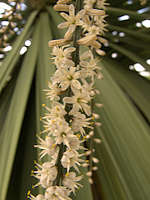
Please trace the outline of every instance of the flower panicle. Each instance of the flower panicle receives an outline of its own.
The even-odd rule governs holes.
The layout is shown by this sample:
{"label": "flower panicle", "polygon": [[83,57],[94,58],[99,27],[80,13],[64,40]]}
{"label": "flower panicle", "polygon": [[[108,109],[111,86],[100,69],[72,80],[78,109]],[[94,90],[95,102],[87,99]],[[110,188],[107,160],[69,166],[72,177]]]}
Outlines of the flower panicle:
{"label": "flower panicle", "polygon": [[[44,189],[44,193],[36,196],[30,195],[30,198],[34,200],[52,200],[56,199],[60,200],[64,199],[71,200],[70,194],[75,192],[81,187],[80,180],[84,177],[80,170],[81,167],[88,167],[88,171],[86,175],[90,183],[93,184],[92,176],[92,172],[97,170],[97,167],[98,159],[93,156],[95,150],[93,147],[93,142],[100,144],[101,140],[98,138],[94,138],[94,126],[100,126],[101,124],[96,121],[100,116],[92,111],[92,102],[95,96],[98,92],[95,87],[95,80],[103,78],[100,69],[98,65],[98,61],[93,54],[94,51],[101,55],[104,55],[104,51],[100,47],[107,42],[103,37],[105,29],[105,10],[104,8],[106,4],[105,0],[84,0],[82,5],[77,10],[71,0],[58,0],[54,8],[56,10],[61,12],[60,14],[66,21],[58,25],[58,28],[68,28],[64,36],[64,38],[50,41],[48,46],[52,47],[52,60],[56,67],[56,70],[48,84],[48,89],[45,90],[47,97],[51,103],[50,108],[43,104],[46,111],[45,115],[41,119],[44,129],[38,137],[38,144],[34,146],[40,150],[40,160],[42,164],[36,163],[35,171],[31,173],[39,182],[34,186],[39,186]],[[79,46],[82,45],[88,47],[86,51],[81,53]],[[76,0],[78,4],[80,0]]]}

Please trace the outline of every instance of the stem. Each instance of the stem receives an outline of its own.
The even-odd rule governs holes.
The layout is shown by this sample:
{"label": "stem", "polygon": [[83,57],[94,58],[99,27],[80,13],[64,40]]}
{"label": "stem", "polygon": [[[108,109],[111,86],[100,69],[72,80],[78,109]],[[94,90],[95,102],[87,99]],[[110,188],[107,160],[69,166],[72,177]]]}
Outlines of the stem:
{"label": "stem", "polygon": [[[79,40],[81,33],[81,28],[78,26],[77,26],[73,35],[73,47],[77,48],[76,49],[76,50],[72,55],[72,59],[75,63],[75,65],[76,67],[79,63],[79,45],[77,44],[77,40]],[[60,149],[59,154],[58,156],[56,165],[58,169],[58,172],[57,177],[53,185],[61,185],[61,181],[63,174],[63,170],[61,165],[61,161],[63,154],[65,151],[65,147],[62,142],[62,144],[60,144]],[[75,6],[75,14],[76,14],[81,10],[82,6],[82,0],[77,0]],[[72,108],[69,104],[67,104],[65,110],[66,110],[68,114],[69,112]],[[68,88],[68,90],[66,96],[72,96],[72,93],[71,88]],[[70,117],[69,113],[68,115],[67,113],[66,119],[68,120],[66,120],[69,124]]]}
{"label": "stem", "polygon": [[53,185],[59,185],[61,180],[61,178],[63,174],[62,170],[61,161],[63,154],[65,150],[63,143],[61,144],[60,145],[60,149],[56,164],[58,171],[57,177]]}
{"label": "stem", "polygon": [[[77,48],[76,49],[76,50],[72,55],[72,59],[75,63],[75,65],[76,67],[79,63],[79,59],[80,61],[79,56],[79,46],[77,42],[78,39],[79,41],[81,34],[81,27],[77,26],[74,33],[73,38],[73,47]],[[82,2],[84,1],[80,0],[77,0],[76,2],[75,9],[76,7],[75,12],[76,15],[82,8]]]}

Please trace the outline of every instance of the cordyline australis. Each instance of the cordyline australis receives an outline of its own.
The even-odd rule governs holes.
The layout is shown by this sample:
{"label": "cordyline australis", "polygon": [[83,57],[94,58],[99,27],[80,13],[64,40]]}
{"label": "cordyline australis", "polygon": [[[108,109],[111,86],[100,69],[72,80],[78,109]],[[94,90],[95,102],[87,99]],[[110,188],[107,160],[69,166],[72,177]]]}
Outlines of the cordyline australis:
{"label": "cordyline australis", "polygon": [[[84,178],[80,171],[81,167],[86,167],[88,170],[87,174],[89,182],[93,184],[92,175],[92,171],[97,169],[96,163],[100,161],[94,157],[93,141],[100,143],[100,139],[94,137],[94,126],[98,126],[101,124],[95,121],[99,116],[95,113],[92,112],[93,98],[99,92],[94,88],[95,79],[97,78],[101,79],[102,75],[100,69],[97,65],[98,60],[93,57],[97,53],[102,56],[106,53],[101,49],[102,43],[104,44],[108,42],[102,37],[104,33],[106,24],[105,21],[105,6],[108,4],[103,0],[78,0],[74,1],[68,0],[59,0],[54,7],[55,11],[60,11],[60,14],[66,21],[58,25],[59,29],[68,28],[63,38],[56,40],[49,41],[49,46],[52,47],[52,58],[56,67],[56,70],[49,83],[46,93],[47,96],[51,102],[51,108],[43,104],[46,110],[45,116],[42,119],[44,130],[38,138],[40,143],[34,146],[40,149],[40,159],[42,164],[36,163],[36,169],[33,173],[33,176],[37,178],[38,182],[35,186],[43,188],[43,193],[36,196],[32,195],[29,191],[28,198],[34,200],[71,200],[70,194],[75,192],[77,188],[82,187],[80,180]],[[80,46],[84,46],[86,50],[81,53]],[[101,106],[99,103],[97,106]]]}

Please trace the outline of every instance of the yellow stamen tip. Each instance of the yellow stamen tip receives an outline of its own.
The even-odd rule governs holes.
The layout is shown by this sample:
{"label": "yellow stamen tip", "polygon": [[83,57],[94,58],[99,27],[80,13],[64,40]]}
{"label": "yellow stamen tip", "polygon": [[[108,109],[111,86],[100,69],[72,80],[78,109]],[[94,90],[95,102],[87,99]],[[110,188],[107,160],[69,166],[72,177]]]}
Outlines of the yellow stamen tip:
{"label": "yellow stamen tip", "polygon": [[82,136],[80,134],[76,134],[77,138],[80,138]]}
{"label": "yellow stamen tip", "polygon": [[42,107],[45,107],[46,105],[47,104],[42,104]]}
{"label": "yellow stamen tip", "polygon": [[55,148],[56,146],[56,144],[52,144],[52,148]]}
{"label": "yellow stamen tip", "polygon": [[65,175],[65,176],[69,176],[69,172],[68,171]]}

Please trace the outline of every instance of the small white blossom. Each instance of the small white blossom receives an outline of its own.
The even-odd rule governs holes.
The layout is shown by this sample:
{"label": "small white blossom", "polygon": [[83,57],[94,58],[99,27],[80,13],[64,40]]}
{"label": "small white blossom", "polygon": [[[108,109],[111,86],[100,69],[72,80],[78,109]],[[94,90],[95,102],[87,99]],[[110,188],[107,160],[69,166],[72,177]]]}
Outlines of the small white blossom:
{"label": "small white blossom", "polygon": [[57,175],[57,168],[54,166],[53,166],[51,162],[46,162],[42,165],[37,164],[37,171],[34,171],[34,175],[38,180],[39,178],[39,183],[36,185],[40,185],[39,184],[43,187],[46,188],[52,185],[53,181],[56,179]]}
{"label": "small white blossom", "polygon": [[44,141],[42,138],[38,137],[39,141],[39,145],[35,145],[35,147],[37,147],[42,150],[40,153],[40,158],[44,157],[47,153],[49,156],[53,156],[57,151],[57,155],[59,151],[59,147],[57,147],[57,146],[54,142],[54,141],[51,137],[47,136]]}
{"label": "small white blossom", "polygon": [[48,200],[71,200],[71,198],[69,198],[70,190],[66,189],[66,187],[60,186],[52,186],[48,188],[47,187],[45,194],[45,199]]}
{"label": "small white blossom", "polygon": [[59,88],[57,84],[54,84],[50,82],[48,84],[48,88],[50,89],[46,89],[44,90],[46,93],[47,98],[48,98],[52,101],[56,100],[56,101],[60,99],[59,95],[61,94],[61,88]]}
{"label": "small white blossom", "polygon": [[64,22],[58,25],[58,28],[64,29],[62,28],[68,28],[68,29],[64,37],[64,38],[68,40],[69,39],[71,38],[73,33],[75,30],[76,26],[80,25],[80,19],[84,16],[85,12],[85,10],[82,10],[77,13],[77,15],[75,15],[75,9],[72,3],[69,7],[69,15],[65,13],[60,13],[60,15],[67,21],[65,22]]}
{"label": "small white blossom", "polygon": [[84,177],[82,176],[76,176],[76,173],[74,172],[70,172],[66,174],[63,180],[63,185],[68,188],[72,190],[73,192],[74,193],[75,193],[75,189],[79,189],[77,188],[81,187],[83,186],[79,183],[78,182]]}
{"label": "small white blossom", "polygon": [[52,51],[52,55],[55,56],[51,59],[54,59],[54,63],[59,69],[59,67],[68,66],[74,66],[74,62],[72,61],[71,56],[72,52],[76,51],[75,50],[75,48],[73,47],[69,47],[67,44],[66,46],[62,46],[62,47],[55,46]]}
{"label": "small white blossom", "polygon": [[80,72],[78,71],[76,71],[76,67],[70,67],[69,69],[63,68],[59,70],[56,71],[54,75],[52,81],[53,79],[54,84],[56,83],[60,84],[60,86],[62,90],[66,90],[70,85],[72,87],[70,88],[75,88],[80,89],[81,87],[81,85],[79,81],[78,80],[80,77]]}
{"label": "small white blossom", "polygon": [[64,97],[63,102],[64,100],[65,105],[66,103],[73,104],[72,114],[74,112],[79,112],[77,111],[82,110],[88,115],[92,114],[91,113],[91,109],[89,105],[88,104],[88,103],[91,99],[88,93],[84,90],[85,91],[79,90],[74,90],[74,96],[70,97]]}
{"label": "small white blossom", "polygon": [[67,168],[68,173],[71,167],[72,167],[76,169],[78,171],[79,171],[77,165],[80,166],[80,162],[84,161],[79,158],[83,155],[81,153],[80,155],[77,151],[73,150],[70,150],[70,149],[68,150],[64,153],[62,158],[61,161],[63,167],[66,168]]}
{"label": "small white blossom", "polygon": [[85,129],[83,128],[88,128],[92,129],[93,127],[91,125],[91,118],[87,118],[85,115],[80,113],[81,112],[77,112],[73,114],[75,115],[74,116],[72,122],[72,130],[75,132],[79,132],[83,135],[82,136],[86,134]]}

